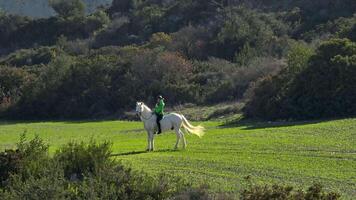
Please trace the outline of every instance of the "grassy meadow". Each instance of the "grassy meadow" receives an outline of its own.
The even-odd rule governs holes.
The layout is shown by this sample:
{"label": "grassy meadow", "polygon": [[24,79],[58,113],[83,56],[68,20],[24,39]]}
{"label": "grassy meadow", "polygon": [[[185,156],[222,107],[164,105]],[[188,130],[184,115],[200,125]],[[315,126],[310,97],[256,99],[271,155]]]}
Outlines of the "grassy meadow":
{"label": "grassy meadow", "polygon": [[213,191],[223,191],[236,192],[251,184],[258,184],[287,183],[302,188],[306,188],[316,182],[323,184],[327,190],[332,190],[340,192],[346,200],[356,196],[356,119],[347,119],[329,121],[297,123],[241,123],[225,127],[222,121],[210,121],[201,123],[207,128],[206,135],[201,139],[191,135],[186,135],[188,146],[186,150],[173,151],[176,137],[174,133],[167,133],[157,136],[155,142],[156,152],[144,152],[147,143],[146,136],[141,122],[112,121],[76,122],[0,122],[0,150],[14,148],[21,134],[26,132],[28,138],[32,138],[36,133],[50,145],[50,152],[54,152],[60,146],[70,141],[88,141],[92,139],[99,141],[112,141],[113,159],[114,158],[135,169],[144,171],[152,175],[164,172],[180,176],[197,184],[208,183]]}

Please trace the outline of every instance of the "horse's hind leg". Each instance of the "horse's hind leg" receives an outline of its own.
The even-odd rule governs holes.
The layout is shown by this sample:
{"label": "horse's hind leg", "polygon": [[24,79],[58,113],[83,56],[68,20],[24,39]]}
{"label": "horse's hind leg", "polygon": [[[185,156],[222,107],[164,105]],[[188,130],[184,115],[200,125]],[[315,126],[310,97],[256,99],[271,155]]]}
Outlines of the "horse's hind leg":
{"label": "horse's hind leg", "polygon": [[147,151],[151,150],[150,149],[150,134],[151,133],[147,132],[147,144],[148,142],[146,150]]}
{"label": "horse's hind leg", "polygon": [[185,149],[187,145],[186,140],[184,134],[180,129],[179,131],[181,138],[182,136],[183,144],[183,149]]}
{"label": "horse's hind leg", "polygon": [[151,136],[151,151],[154,151],[154,147],[155,149],[154,144],[155,144],[154,141],[154,133],[152,133]]}
{"label": "horse's hind leg", "polygon": [[178,130],[174,131],[176,132],[176,139],[177,137],[176,142],[174,149],[177,149],[178,147],[178,146],[180,139],[181,135],[180,137],[180,131]]}

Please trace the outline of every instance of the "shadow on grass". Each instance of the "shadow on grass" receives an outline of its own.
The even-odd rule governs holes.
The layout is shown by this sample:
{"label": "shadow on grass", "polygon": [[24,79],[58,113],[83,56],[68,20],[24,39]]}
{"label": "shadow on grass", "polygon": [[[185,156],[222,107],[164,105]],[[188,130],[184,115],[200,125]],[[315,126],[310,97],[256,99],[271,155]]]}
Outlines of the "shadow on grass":
{"label": "shadow on grass", "polygon": [[155,153],[159,152],[157,153],[168,152],[178,152],[181,150],[167,149],[162,149],[160,150],[156,150],[152,152],[146,151],[135,151],[120,153],[115,154],[111,154],[111,157],[125,156],[134,155],[149,153],[153,153],[157,152]]}
{"label": "shadow on grass", "polygon": [[289,127],[303,125],[317,124],[318,123],[325,122],[333,120],[337,120],[335,119],[327,119],[319,120],[299,121],[263,121],[247,119],[243,118],[238,120],[232,121],[227,122],[219,126],[221,128],[240,128],[243,130],[250,130],[259,129],[270,128]]}

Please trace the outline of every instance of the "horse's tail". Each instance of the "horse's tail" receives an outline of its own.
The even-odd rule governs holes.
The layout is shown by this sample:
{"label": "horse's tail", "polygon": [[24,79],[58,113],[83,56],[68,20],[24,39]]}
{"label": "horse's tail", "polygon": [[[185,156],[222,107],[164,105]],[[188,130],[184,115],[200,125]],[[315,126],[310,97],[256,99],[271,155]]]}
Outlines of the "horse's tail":
{"label": "horse's tail", "polygon": [[181,114],[183,121],[183,123],[182,124],[185,129],[189,132],[196,135],[201,138],[204,134],[205,129],[204,127],[199,125],[200,126],[194,126],[190,124],[186,118],[182,115]]}

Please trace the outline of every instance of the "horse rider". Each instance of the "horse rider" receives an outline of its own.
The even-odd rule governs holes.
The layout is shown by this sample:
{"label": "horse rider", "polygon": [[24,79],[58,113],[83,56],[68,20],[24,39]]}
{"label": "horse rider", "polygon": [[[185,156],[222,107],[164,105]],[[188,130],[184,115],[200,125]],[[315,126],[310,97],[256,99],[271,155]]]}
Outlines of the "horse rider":
{"label": "horse rider", "polygon": [[154,109],[154,112],[156,116],[156,122],[158,127],[158,131],[157,134],[160,134],[162,132],[161,129],[160,121],[163,117],[164,113],[164,108],[165,106],[164,99],[160,94],[157,99],[157,102]]}

